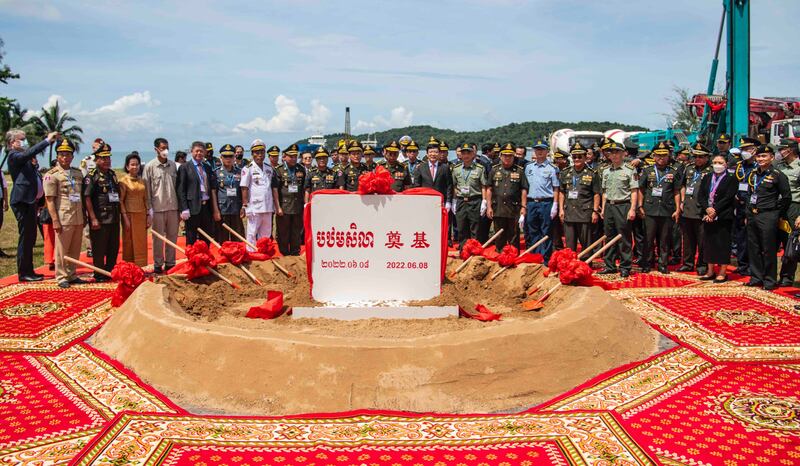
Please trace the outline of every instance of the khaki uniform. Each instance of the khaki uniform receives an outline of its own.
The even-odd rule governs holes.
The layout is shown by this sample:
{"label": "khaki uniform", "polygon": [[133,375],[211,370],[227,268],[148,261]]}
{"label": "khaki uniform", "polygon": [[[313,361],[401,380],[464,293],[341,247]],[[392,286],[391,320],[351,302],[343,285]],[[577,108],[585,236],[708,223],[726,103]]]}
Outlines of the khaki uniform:
{"label": "khaki uniform", "polygon": [[491,170],[489,176],[492,191],[491,206],[493,215],[492,222],[496,232],[503,228],[503,233],[495,240],[496,249],[499,253],[507,243],[519,248],[519,226],[518,219],[521,214],[523,201],[526,197],[529,188],[528,181],[524,174],[524,167],[513,163],[510,168],[505,168],[501,165],[494,165]]}
{"label": "khaki uniform", "polygon": [[615,167],[610,165],[602,170],[602,189],[606,199],[604,213],[604,232],[609,240],[622,233],[622,239],[607,250],[604,256],[606,270],[617,270],[616,261],[619,257],[619,269],[629,272],[632,266],[632,222],[626,218],[631,207],[631,198],[632,190],[639,188],[635,170],[626,165]]}
{"label": "khaki uniform", "polygon": [[477,237],[480,218],[480,209],[483,198],[481,188],[489,186],[488,175],[483,166],[475,161],[468,168],[463,165],[456,166],[451,173],[454,192],[454,196],[457,200],[456,220],[460,245],[462,248],[467,239]]}
{"label": "khaki uniform", "polygon": [[46,173],[43,182],[43,189],[48,201],[52,201],[58,220],[63,230],[55,236],[55,277],[58,282],[69,282],[77,278],[75,265],[62,259],[66,256],[77,259],[81,253],[83,227],[85,223],[81,194],[82,184],[82,172],[78,169],[71,167],[65,170],[58,165]]}

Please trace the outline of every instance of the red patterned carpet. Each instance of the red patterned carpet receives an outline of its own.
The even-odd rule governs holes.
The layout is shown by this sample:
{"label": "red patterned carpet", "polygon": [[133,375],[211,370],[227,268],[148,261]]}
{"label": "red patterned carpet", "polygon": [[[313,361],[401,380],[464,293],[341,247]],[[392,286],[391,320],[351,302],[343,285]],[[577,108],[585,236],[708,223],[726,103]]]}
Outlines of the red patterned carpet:
{"label": "red patterned carpet", "polygon": [[625,281],[613,276],[603,278],[613,284],[615,296],[661,332],[678,342],[679,346],[644,361],[612,370],[545,404],[519,414],[457,416],[383,412],[358,412],[274,418],[253,418],[190,415],[114,361],[92,348],[85,340],[113,311],[108,302],[113,285],[81,285],[62,292],[51,283],[7,286],[0,290],[0,464],[27,465],[71,464],[254,465],[652,465],[800,465],[800,315],[790,297],[743,287],[737,282],[710,286],[690,274],[637,274]]}

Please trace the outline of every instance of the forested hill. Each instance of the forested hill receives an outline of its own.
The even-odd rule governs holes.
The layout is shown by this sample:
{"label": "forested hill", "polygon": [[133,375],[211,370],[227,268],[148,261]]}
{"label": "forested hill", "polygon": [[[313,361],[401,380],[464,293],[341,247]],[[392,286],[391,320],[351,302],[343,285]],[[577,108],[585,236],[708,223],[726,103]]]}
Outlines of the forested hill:
{"label": "forested hill", "polygon": [[[477,131],[459,131],[437,128],[427,125],[421,125],[398,128],[367,134],[354,135],[354,139],[365,140],[369,135],[381,145],[387,141],[400,139],[403,135],[408,135],[413,139],[424,149],[425,144],[431,136],[446,141],[451,148],[464,142],[481,144],[491,142],[505,143],[510,141],[516,145],[532,146],[534,138],[545,137],[558,129],[569,128],[576,130],[603,131],[614,129],[621,129],[627,131],[645,131],[645,127],[612,122],[570,122],[556,121],[538,122],[532,122],[514,123],[494,128]],[[343,137],[343,133],[326,134],[328,150],[336,146],[337,141]],[[306,138],[297,143],[307,143]]]}

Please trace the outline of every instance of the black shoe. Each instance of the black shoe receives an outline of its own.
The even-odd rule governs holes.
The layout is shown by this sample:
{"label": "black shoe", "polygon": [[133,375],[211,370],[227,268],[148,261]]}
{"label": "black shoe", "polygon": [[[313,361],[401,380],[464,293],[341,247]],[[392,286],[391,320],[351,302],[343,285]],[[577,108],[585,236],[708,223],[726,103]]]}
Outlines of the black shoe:
{"label": "black shoe", "polygon": [[58,283],[58,287],[64,289],[68,288],[70,287],[70,283],[66,281],[62,281]]}
{"label": "black shoe", "polygon": [[793,287],[794,283],[792,279],[786,278],[782,278],[779,282],[778,286],[783,287]]}
{"label": "black shoe", "polygon": [[676,258],[675,258],[668,260],[668,265],[677,265],[681,262],[680,259]]}
{"label": "black shoe", "polygon": [[44,278],[45,275],[44,274],[40,274],[35,272],[30,275],[36,277]]}
{"label": "black shoe", "polygon": [[55,269],[55,265],[54,263],[50,263],[49,265],[48,263],[48,270],[50,271],[54,271]]}
{"label": "black shoe", "polygon": [[43,280],[43,276],[23,275],[18,277],[19,282],[38,282]]}
{"label": "black shoe", "polygon": [[670,273],[667,267],[665,266],[659,266],[658,269],[659,273],[664,274],[668,274]]}
{"label": "black shoe", "polygon": [[[685,265],[683,265],[676,270],[679,272],[688,272],[693,270],[693,267],[683,264]],[[698,270],[698,275],[699,273],[699,268]]]}
{"label": "black shoe", "polygon": [[765,285],[763,289],[767,291],[772,291],[778,288],[778,285],[776,284],[772,284],[768,285]]}
{"label": "black shoe", "polygon": [[615,269],[608,268],[604,268],[598,272],[596,273],[599,274],[604,274],[602,275],[608,274],[612,274],[617,273],[617,270]]}
{"label": "black shoe", "polygon": [[651,269],[648,267],[641,267],[640,270],[641,273],[650,273]]}
{"label": "black shoe", "polygon": [[712,276],[704,275],[699,277],[699,280],[706,281],[708,281],[715,280],[715,276]]}
{"label": "black shoe", "polygon": [[718,278],[718,277],[713,279],[713,283],[718,283],[716,284],[723,283],[727,282],[727,277],[722,278]]}
{"label": "black shoe", "polygon": [[763,284],[762,282],[752,281],[752,280],[745,283],[744,286],[753,287],[759,287],[763,286]]}
{"label": "black shoe", "polygon": [[630,270],[621,270],[620,273],[621,278],[628,278],[631,274]]}
{"label": "black shoe", "polygon": [[88,282],[80,278],[76,278],[74,279],[69,281],[70,284],[84,284],[88,283]]}
{"label": "black shoe", "polygon": [[0,250],[0,258],[8,258],[13,257],[4,252],[5,251]]}
{"label": "black shoe", "polygon": [[163,268],[159,266],[154,266],[153,271],[153,273],[158,274],[162,274],[163,272]]}
{"label": "black shoe", "polygon": [[[699,267],[696,269],[697,275],[706,275],[708,271],[707,268],[708,267]],[[681,270],[679,269],[678,269],[679,271]]]}
{"label": "black shoe", "polygon": [[108,277],[100,275],[95,275],[94,278],[95,282],[98,283],[102,283],[110,281],[111,279]]}
{"label": "black shoe", "polygon": [[736,273],[743,276],[748,276],[750,275],[749,270],[748,268],[744,268],[740,267],[736,269],[735,268],[735,273]]}

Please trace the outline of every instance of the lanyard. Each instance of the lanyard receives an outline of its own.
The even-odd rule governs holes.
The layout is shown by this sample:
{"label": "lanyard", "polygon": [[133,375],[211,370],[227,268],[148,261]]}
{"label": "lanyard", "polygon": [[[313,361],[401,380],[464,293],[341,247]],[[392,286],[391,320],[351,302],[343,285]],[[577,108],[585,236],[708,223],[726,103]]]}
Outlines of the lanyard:
{"label": "lanyard", "polygon": [[203,171],[197,163],[198,162],[194,162],[193,164],[197,172],[200,179],[204,184],[205,182],[205,177]]}
{"label": "lanyard", "polygon": [[659,173],[658,167],[654,165],[654,169],[656,177],[656,186],[659,186],[664,178],[665,175],[666,177],[666,169],[663,177]]}
{"label": "lanyard", "polygon": [[695,184],[702,174],[701,172],[696,169],[695,169],[692,180],[692,184]]}
{"label": "lanyard", "polygon": [[710,193],[714,194],[716,190],[719,185],[726,175],[727,174],[723,172],[723,174],[718,176],[716,174],[712,177]]}
{"label": "lanyard", "polygon": [[[753,166],[746,170],[743,163],[738,166],[736,174],[738,180],[742,181],[752,173],[755,166]],[[741,171],[741,176],[740,173],[740,169]]]}
{"label": "lanyard", "polygon": [[462,165],[462,180],[464,184],[464,185],[468,185],[468,180],[474,167],[474,165],[469,166],[471,167],[463,167]]}
{"label": "lanyard", "polygon": [[[753,192],[756,192],[758,188],[765,178],[769,172],[765,171],[761,176],[759,180],[759,176],[756,171],[751,171],[750,176],[749,184],[753,187]],[[755,183],[752,182],[753,177],[755,179]]]}

